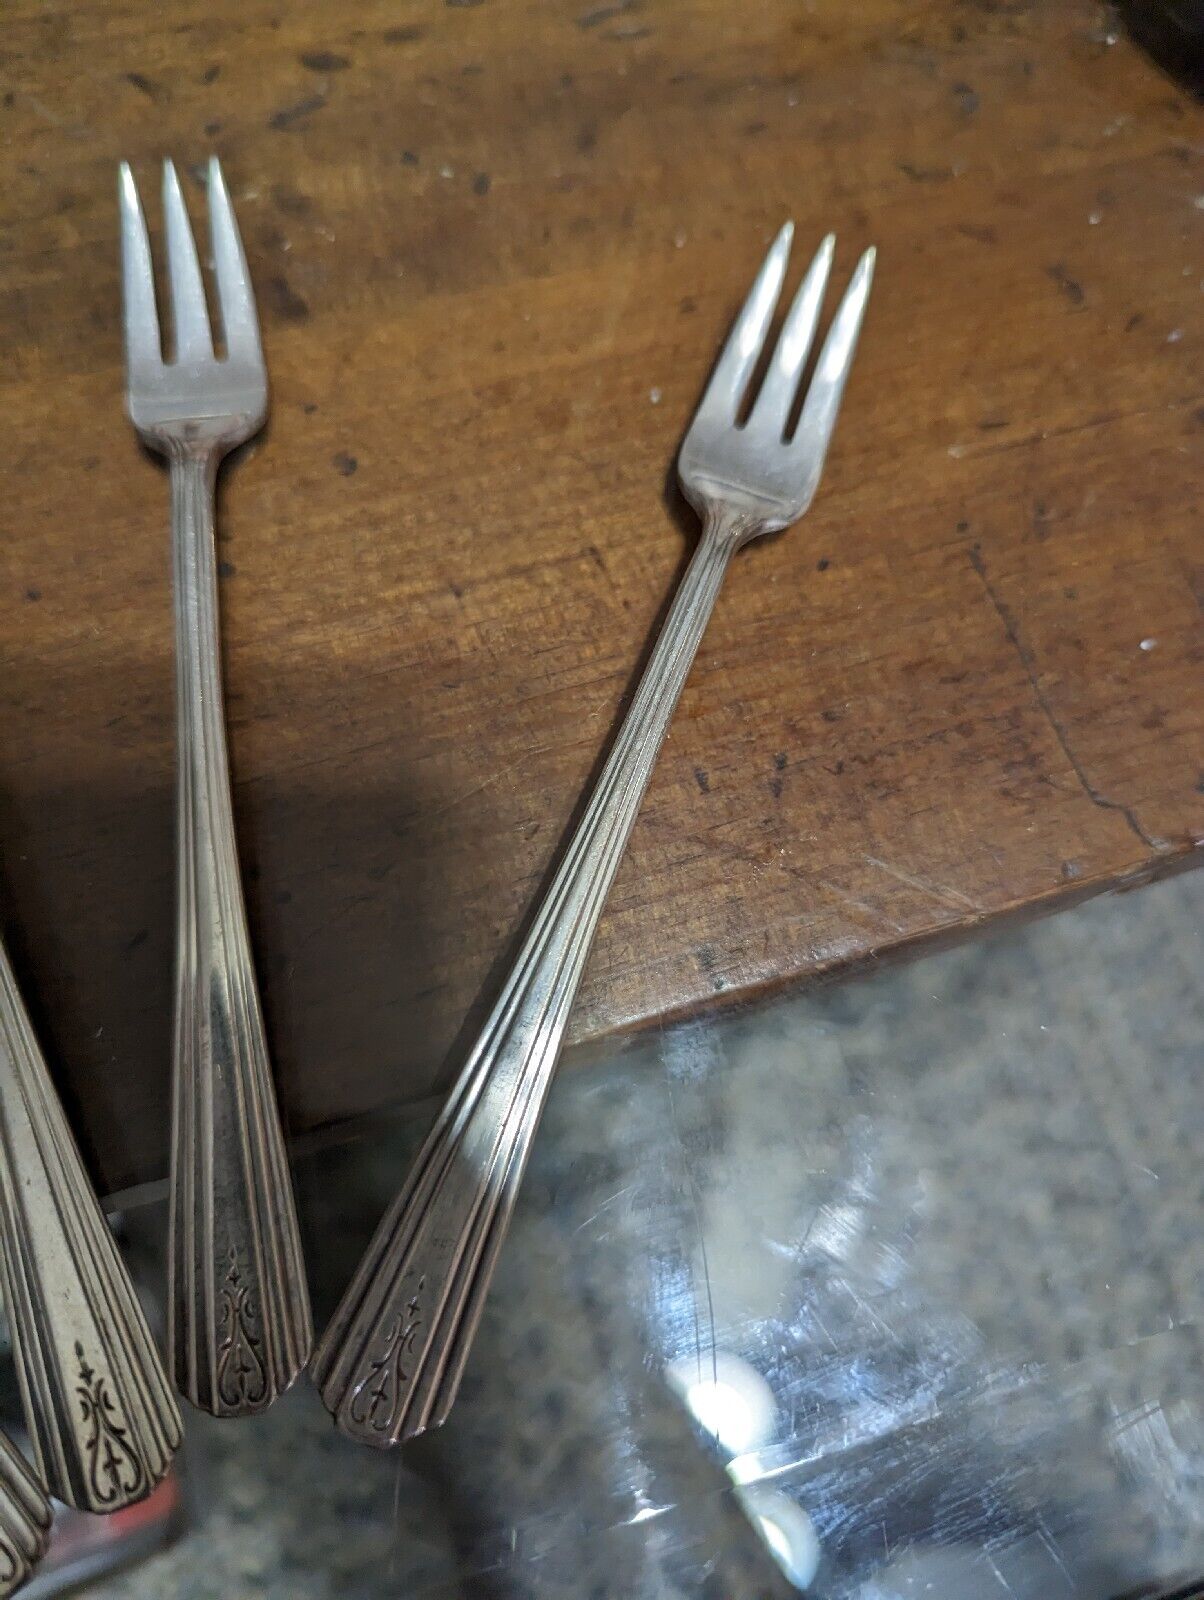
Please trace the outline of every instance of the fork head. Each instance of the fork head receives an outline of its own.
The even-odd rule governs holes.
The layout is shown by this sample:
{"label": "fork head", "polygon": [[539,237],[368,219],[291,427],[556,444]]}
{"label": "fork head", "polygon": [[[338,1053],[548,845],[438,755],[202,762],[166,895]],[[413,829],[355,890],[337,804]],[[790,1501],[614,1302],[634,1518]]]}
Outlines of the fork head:
{"label": "fork head", "polygon": [[210,234],[216,296],[226,353],[223,359],[215,355],[202,277],[195,244],[174,164],[164,162],[163,204],[172,334],[172,360],[166,360],[157,312],[152,259],[144,214],[130,166],[122,162],[119,179],[128,414],[144,441],[163,451],[182,445],[229,450],[261,428],[267,408],[267,380],[249,274],[230,199],[217,158],[211,158],[208,170]]}
{"label": "fork head", "polygon": [[766,346],[766,338],[783,285],[794,227],[788,222],[775,239],[729,336],[678,456],[678,474],[684,493],[702,516],[721,504],[741,513],[750,536],[787,527],[805,512],[814,496],[852,361],[872,279],[875,251],[871,248],[861,256],[822,347],[795,426],[789,427],[799,396],[803,371],[814,339],[832,260],[834,236],[826,236],[809,268],[787,314],[760,387],[743,422],[739,418]]}

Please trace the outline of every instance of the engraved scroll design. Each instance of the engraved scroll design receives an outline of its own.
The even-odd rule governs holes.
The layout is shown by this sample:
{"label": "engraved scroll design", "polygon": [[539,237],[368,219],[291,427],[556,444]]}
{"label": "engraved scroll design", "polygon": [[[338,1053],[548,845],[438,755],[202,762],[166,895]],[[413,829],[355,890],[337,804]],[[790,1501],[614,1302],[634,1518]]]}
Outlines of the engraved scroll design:
{"label": "engraved scroll design", "polygon": [[222,1327],[217,1366],[218,1393],[223,1403],[237,1410],[261,1404],[267,1396],[268,1376],[263,1354],[262,1332],[252,1288],[245,1282],[238,1260],[237,1247],[230,1246],[227,1270],[221,1289],[222,1309]]}
{"label": "engraved scroll design", "polygon": [[106,1381],[88,1362],[82,1344],[76,1342],[74,1349],[79,1366],[76,1393],[80,1401],[83,1421],[87,1429],[85,1448],[90,1484],[97,1506],[102,1507],[117,1503],[125,1504],[140,1494],[147,1485],[148,1474],[130,1439],[129,1430],[115,1404]]}
{"label": "engraved scroll design", "polygon": [[[10,1324],[16,1369],[28,1433],[41,1480],[58,1498],[81,1510],[114,1512],[144,1496],[165,1473],[180,1438],[180,1418],[135,1291],[92,1191],[5,956],[0,948],[0,1254],[0,1280]],[[3,1462],[0,1458],[0,1509],[3,1505]]]}
{"label": "engraved scroll design", "polygon": [[370,1361],[368,1372],[356,1387],[350,1404],[350,1415],[356,1423],[382,1435],[389,1434],[396,1425],[410,1374],[406,1364],[412,1353],[419,1333],[423,1326],[421,1299],[425,1286],[425,1277],[420,1277],[413,1293],[397,1317],[385,1338],[381,1355]]}

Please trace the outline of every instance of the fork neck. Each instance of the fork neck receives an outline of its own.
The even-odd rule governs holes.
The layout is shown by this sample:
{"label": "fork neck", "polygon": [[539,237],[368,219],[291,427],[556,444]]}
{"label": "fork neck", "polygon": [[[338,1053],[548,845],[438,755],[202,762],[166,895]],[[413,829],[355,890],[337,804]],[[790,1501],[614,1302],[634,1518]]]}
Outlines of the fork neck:
{"label": "fork neck", "polygon": [[173,543],[176,554],[176,599],[178,604],[190,597],[189,593],[198,583],[203,589],[215,576],[214,536],[216,479],[221,453],[211,444],[202,448],[195,442],[172,440],[167,451],[171,489]]}
{"label": "fork neck", "polygon": [[144,433],[143,437],[162,453],[170,464],[210,458],[215,469],[227,451],[242,438],[247,436],[246,431],[239,433],[232,429],[230,418],[224,417],[175,423]]}
{"label": "fork neck", "polygon": [[221,792],[228,784],[223,726],[215,534],[215,483],[221,453],[215,449],[199,450],[179,440],[168,453],[171,490],[173,597],[175,615],[178,737],[181,759],[187,763],[200,763],[195,776],[200,792]]}
{"label": "fork neck", "polygon": [[729,557],[765,530],[766,520],[749,510],[721,500],[705,501],[700,508],[703,520],[702,544],[724,546]]}

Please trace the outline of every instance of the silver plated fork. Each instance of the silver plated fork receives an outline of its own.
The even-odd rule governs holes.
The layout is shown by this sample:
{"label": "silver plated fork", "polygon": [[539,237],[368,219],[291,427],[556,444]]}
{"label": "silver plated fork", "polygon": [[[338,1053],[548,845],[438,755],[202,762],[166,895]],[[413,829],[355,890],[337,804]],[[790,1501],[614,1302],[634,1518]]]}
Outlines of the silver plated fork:
{"label": "silver plated fork", "polygon": [[804,514],[815,492],[853,357],[871,282],[875,252],[862,255],[826,337],[793,432],[788,427],[817,325],[835,243],[825,238],[793,301],[746,422],[739,421],[767,337],[786,271],[793,229],[788,223],[776,238],[732,331],[680,452],[678,468],[682,488],[704,523],[702,536],[591,799],[489,1019],[391,1209],[383,1219],[318,1348],[312,1369],[325,1403],[344,1432],[383,1447],[437,1426],[449,1413],[509,1220],[594,933],[658,754],[733,553],[757,535],[786,527]]}
{"label": "silver plated fork", "polygon": [[129,415],[142,440],[166,456],[170,467],[177,690],[177,942],[173,1069],[169,1314],[172,1365],[177,1386],[195,1405],[219,1416],[260,1411],[291,1383],[308,1359],[312,1330],[297,1219],[271,1077],[236,854],[221,685],[214,523],[214,485],[221,457],[257,432],[267,416],[267,378],[247,265],[221,168],[214,158],[207,169],[211,246],[225,357],[216,358],[197,253],[175,168],[164,164],[163,201],[174,349],[171,361],[163,358],[147,229],[132,173],[123,163],[119,180]]}
{"label": "silver plated fork", "polygon": [[0,1433],[0,1600],[4,1600],[21,1587],[45,1552],[48,1543],[52,1518],[52,1508],[43,1488],[34,1478],[22,1457],[4,1434]]}
{"label": "silver plated fork", "polygon": [[[182,1434],[179,1411],[133,1284],[93,1192],[4,950],[0,944],[0,1281],[29,1436],[42,1482],[61,1500],[92,1513],[116,1512],[148,1495],[167,1471]],[[0,1445],[0,1585],[21,1548],[31,1550],[29,1526],[22,1531],[22,1507],[32,1507]]]}

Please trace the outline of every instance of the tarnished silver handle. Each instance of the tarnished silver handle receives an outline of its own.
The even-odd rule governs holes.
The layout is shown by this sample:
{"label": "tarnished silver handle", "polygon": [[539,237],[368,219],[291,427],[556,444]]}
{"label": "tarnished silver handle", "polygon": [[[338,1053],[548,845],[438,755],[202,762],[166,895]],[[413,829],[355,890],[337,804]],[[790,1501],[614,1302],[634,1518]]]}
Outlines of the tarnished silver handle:
{"label": "tarnished silver handle", "polygon": [[319,1346],[312,1369],[325,1403],[344,1432],[368,1443],[387,1447],[443,1422],[452,1404],[520,1183],[573,1003],[605,900],[732,553],[749,531],[749,521],[721,509],[708,518],[698,550],[690,564],[592,797],[493,1012],[396,1200],[381,1223]]}
{"label": "tarnished silver handle", "polygon": [[290,1385],[307,1360],[313,1334],[298,1225],[270,1069],[245,917],[234,835],[221,686],[213,505],[218,453],[176,445],[171,456],[172,528],[177,662],[178,860],[169,1312],[173,1373],[178,1387],[195,1405],[218,1416],[241,1415],[261,1410]]}
{"label": "tarnished silver handle", "polygon": [[6,1436],[0,1432],[0,1600],[14,1593],[26,1580],[46,1549],[52,1518],[52,1507],[42,1487],[35,1481],[24,1460]]}
{"label": "tarnished silver handle", "polygon": [[0,948],[0,1271],[27,1425],[43,1481],[60,1500],[90,1512],[111,1512],[145,1497],[165,1472],[182,1433],[179,1412],[131,1282],[93,1192],[22,1003],[4,950]]}

